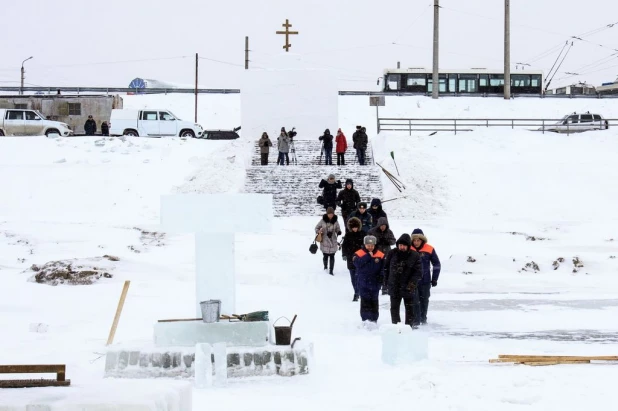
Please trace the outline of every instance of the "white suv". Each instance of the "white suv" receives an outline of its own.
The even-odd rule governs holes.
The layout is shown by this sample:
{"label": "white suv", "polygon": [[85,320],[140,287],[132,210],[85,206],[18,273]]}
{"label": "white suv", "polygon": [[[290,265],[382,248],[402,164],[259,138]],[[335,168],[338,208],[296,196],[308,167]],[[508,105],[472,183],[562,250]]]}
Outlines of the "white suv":
{"label": "white suv", "polygon": [[57,134],[61,136],[68,136],[73,135],[73,132],[68,124],[56,121],[47,120],[43,114],[35,110],[13,109],[0,109],[0,136],[40,136],[44,135]]}

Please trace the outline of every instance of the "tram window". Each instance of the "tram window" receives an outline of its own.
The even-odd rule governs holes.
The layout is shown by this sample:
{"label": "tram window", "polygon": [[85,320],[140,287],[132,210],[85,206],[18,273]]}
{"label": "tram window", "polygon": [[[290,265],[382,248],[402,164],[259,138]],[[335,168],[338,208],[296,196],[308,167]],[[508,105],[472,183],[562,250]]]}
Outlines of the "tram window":
{"label": "tram window", "polygon": [[451,75],[448,80],[449,88],[449,90],[448,91],[453,93],[457,92],[456,88],[457,82],[456,75]]}
{"label": "tram window", "polygon": [[531,78],[531,86],[534,87],[539,87],[541,84],[541,76],[539,75],[532,75]]}
{"label": "tram window", "polygon": [[386,90],[394,91],[398,91],[400,88],[401,76],[398,74],[391,74],[387,76],[386,86]]}
{"label": "tram window", "polygon": [[487,75],[480,75],[479,78],[479,86],[482,87],[487,87],[489,84],[489,76]]}
{"label": "tram window", "polygon": [[447,79],[445,78],[439,78],[439,90],[441,93],[447,91]]}
{"label": "tram window", "polygon": [[425,75],[408,75],[407,80],[407,86],[426,86],[427,80]]}
{"label": "tram window", "polygon": [[476,75],[459,75],[459,93],[474,93],[478,92],[478,81]]}
{"label": "tram window", "polygon": [[490,75],[490,86],[494,87],[499,86],[504,86],[504,76],[502,75]]}
{"label": "tram window", "polygon": [[530,76],[528,75],[513,75],[511,79],[511,82],[512,86],[517,87],[529,87],[530,85]]}

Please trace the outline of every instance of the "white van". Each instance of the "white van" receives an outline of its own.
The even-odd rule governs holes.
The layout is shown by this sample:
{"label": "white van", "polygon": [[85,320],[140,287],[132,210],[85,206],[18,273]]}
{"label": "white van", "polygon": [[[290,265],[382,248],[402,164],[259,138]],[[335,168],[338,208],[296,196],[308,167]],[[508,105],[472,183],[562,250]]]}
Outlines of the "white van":
{"label": "white van", "polygon": [[72,136],[73,132],[68,124],[56,121],[47,120],[41,113],[35,110],[19,109],[0,109],[0,136],[40,136],[44,135],[57,134],[61,136]]}
{"label": "white van", "polygon": [[110,123],[110,135],[115,136],[123,135],[128,136],[145,136],[162,137],[169,136],[192,137],[201,137],[203,133],[203,128],[198,124],[192,122],[182,121],[169,110],[151,109],[138,110],[122,109],[113,109],[111,114]]}

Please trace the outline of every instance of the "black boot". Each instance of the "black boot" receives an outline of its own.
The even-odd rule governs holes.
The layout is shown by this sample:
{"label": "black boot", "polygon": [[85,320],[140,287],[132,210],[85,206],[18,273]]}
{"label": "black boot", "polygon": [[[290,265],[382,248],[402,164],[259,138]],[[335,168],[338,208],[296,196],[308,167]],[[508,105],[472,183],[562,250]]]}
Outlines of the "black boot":
{"label": "black boot", "polygon": [[360,299],[359,298],[358,294],[354,294],[353,299],[353,300],[351,301],[356,302]]}
{"label": "black boot", "polygon": [[329,273],[330,275],[334,275],[334,273],[333,273],[335,261],[334,254],[331,254],[329,257],[329,263],[330,268]]}
{"label": "black boot", "polygon": [[324,270],[327,270],[328,266],[327,268],[328,260],[328,256],[324,254],[323,257],[323,262]]}
{"label": "black boot", "polygon": [[331,269],[330,268],[329,273],[330,275],[334,276],[333,270]]}

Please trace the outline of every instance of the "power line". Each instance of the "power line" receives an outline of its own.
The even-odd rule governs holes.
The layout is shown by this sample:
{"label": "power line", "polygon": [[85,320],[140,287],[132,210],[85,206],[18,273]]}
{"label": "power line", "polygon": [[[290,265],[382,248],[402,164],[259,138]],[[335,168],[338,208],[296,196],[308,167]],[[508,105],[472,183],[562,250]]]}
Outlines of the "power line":
{"label": "power line", "polygon": [[242,67],[244,68],[244,64],[240,64],[224,61],[219,60],[210,58],[203,57],[199,57],[199,59],[218,63],[223,64],[235,66]]}
{"label": "power line", "polygon": [[409,29],[421,19],[428,10],[432,8],[433,4],[431,2],[417,18],[412,21],[393,41],[393,44],[399,40]]}
{"label": "power line", "polygon": [[54,65],[36,65],[37,68],[49,68],[68,67],[89,66],[98,65],[121,64],[141,62],[145,62],[158,61],[168,60],[183,59],[190,56],[177,56],[175,57],[153,58],[144,59],[126,60],[111,61],[101,62],[79,63],[70,64]]}

